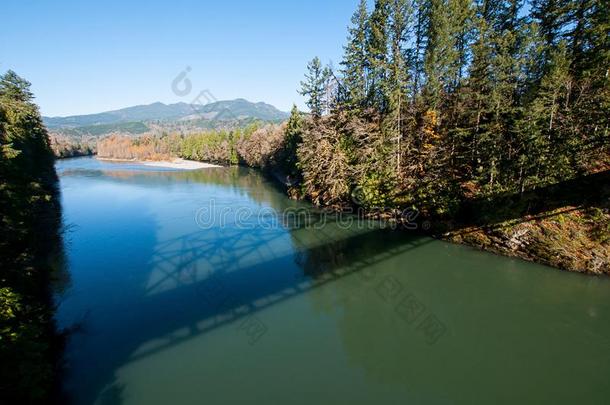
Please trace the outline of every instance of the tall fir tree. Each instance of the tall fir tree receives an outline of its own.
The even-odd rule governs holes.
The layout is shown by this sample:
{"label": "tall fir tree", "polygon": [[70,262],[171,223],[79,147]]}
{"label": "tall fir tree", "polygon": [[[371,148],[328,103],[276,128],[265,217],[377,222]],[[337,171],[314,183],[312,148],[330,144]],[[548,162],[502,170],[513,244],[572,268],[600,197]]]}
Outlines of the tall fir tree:
{"label": "tall fir tree", "polygon": [[409,84],[409,80],[407,54],[405,47],[408,37],[412,11],[407,0],[392,0],[390,6],[390,27],[389,31],[390,53],[388,64],[388,92],[390,108],[393,112],[398,108],[398,104],[401,100],[404,104]]}
{"label": "tall fir tree", "polygon": [[411,98],[412,102],[416,101],[421,89],[421,85],[423,81],[423,74],[424,56],[426,45],[426,34],[429,14],[426,10],[427,0],[413,0],[413,35],[411,47],[408,50],[408,59],[412,80]]}
{"label": "tall fir tree", "polygon": [[367,99],[367,104],[384,113],[387,107],[388,83],[388,61],[390,0],[376,0],[374,8],[369,19],[369,26],[367,42],[367,64],[369,68],[369,76],[370,78]]}
{"label": "tall fir tree", "polygon": [[551,56],[558,46],[561,40],[565,37],[567,24],[569,19],[569,11],[573,6],[576,0],[532,0],[530,6],[531,7],[530,16],[533,22],[537,24],[539,34],[543,40],[544,46],[541,50],[539,62],[539,69],[538,80],[541,80],[544,73],[551,62]]}
{"label": "tall fir tree", "polygon": [[405,108],[408,104],[407,99],[408,89],[412,87],[409,75],[406,45],[409,31],[412,13],[410,3],[406,0],[392,0],[390,4],[390,28],[389,32],[390,44],[390,54],[388,67],[387,90],[388,114],[385,121],[385,130],[389,132],[389,136],[393,151],[397,174],[400,174],[402,163],[402,149],[405,113]]}
{"label": "tall fir tree", "polygon": [[297,165],[298,164],[297,155],[298,146],[302,143],[303,121],[301,114],[296,105],[293,105],[290,117],[286,125],[285,134],[285,142],[282,160],[283,169],[285,170],[287,174],[293,177],[297,177],[299,172]]}
{"label": "tall fir tree", "polygon": [[455,40],[454,29],[446,0],[428,0],[426,4],[427,18],[426,36],[427,40],[424,59],[424,72],[425,76],[424,99],[430,109],[440,112],[447,93],[451,89],[451,85],[457,75],[456,69],[458,57],[455,51]]}
{"label": "tall fir tree", "polygon": [[455,63],[456,63],[454,81],[452,85],[454,89],[459,87],[466,73],[471,55],[471,45],[474,35],[474,24],[475,8],[472,0],[449,0],[448,5],[451,18],[452,29],[455,40],[455,52],[456,56]]}
{"label": "tall fir tree", "polygon": [[368,89],[367,76],[368,71],[367,50],[367,37],[368,17],[367,4],[366,0],[361,0],[357,10],[352,17],[347,44],[344,48],[344,58],[342,62],[343,86],[343,92],[340,99],[351,109],[358,109],[363,107],[365,103]]}
{"label": "tall fir tree", "polygon": [[326,103],[326,88],[329,74],[327,69],[323,67],[320,58],[316,57],[311,61],[309,62],[307,67],[308,71],[305,76],[305,81],[301,81],[301,89],[300,94],[307,97],[306,105],[310,108],[311,115],[315,118],[320,118],[324,111]]}
{"label": "tall fir tree", "polygon": [[527,46],[525,39],[525,26],[519,16],[519,3],[515,0],[496,1],[484,0],[478,4],[475,26],[476,40],[472,46],[473,60],[470,66],[467,86],[461,94],[463,101],[457,120],[459,124],[456,134],[460,138],[458,152],[462,173],[467,174],[466,178],[472,179],[491,190],[504,185],[500,179],[501,173],[506,172],[505,162],[514,160],[515,149],[512,128],[513,124],[520,114],[519,101],[520,93],[524,86],[524,53]]}

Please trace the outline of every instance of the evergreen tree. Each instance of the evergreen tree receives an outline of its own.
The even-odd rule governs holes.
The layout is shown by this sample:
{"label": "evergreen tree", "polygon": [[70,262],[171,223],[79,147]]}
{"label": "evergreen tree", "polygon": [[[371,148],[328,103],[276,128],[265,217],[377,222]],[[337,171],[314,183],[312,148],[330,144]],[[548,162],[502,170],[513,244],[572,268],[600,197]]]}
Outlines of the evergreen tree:
{"label": "evergreen tree", "polygon": [[471,42],[474,35],[474,21],[475,10],[472,0],[450,0],[448,4],[452,27],[455,38],[455,42],[456,66],[454,69],[456,75],[452,86],[454,89],[460,87],[462,78],[465,76],[469,61],[471,52]]}
{"label": "evergreen tree", "polygon": [[536,97],[528,105],[527,112],[522,119],[517,122],[521,135],[517,150],[519,169],[518,185],[521,192],[527,187],[531,187],[557,180],[570,177],[573,173],[573,145],[568,129],[571,125],[572,116],[569,101],[573,81],[570,75],[570,63],[569,54],[566,44],[563,40],[558,44],[558,48],[551,52],[547,72],[543,77],[537,90]]}
{"label": "evergreen tree", "polygon": [[569,100],[569,104],[572,111],[572,126],[568,129],[575,154],[575,164],[584,169],[591,165],[590,158],[591,154],[600,155],[610,155],[610,134],[609,130],[610,118],[610,53],[610,5],[607,1],[597,0],[582,0],[577,3],[576,12],[572,13],[573,19],[570,24],[573,29],[568,36],[572,48],[571,52],[572,58],[570,72],[573,78],[572,91]]}
{"label": "evergreen tree", "polygon": [[322,116],[325,107],[326,89],[329,72],[326,68],[323,68],[319,58],[315,57],[307,66],[308,72],[305,76],[306,80],[301,82],[301,89],[300,94],[304,96],[308,97],[306,103],[309,108],[311,113],[314,118],[318,118]]}
{"label": "evergreen tree", "polygon": [[407,39],[409,23],[411,16],[411,10],[407,0],[392,0],[390,6],[390,53],[388,79],[390,109],[395,112],[398,108],[398,103],[405,101],[407,89],[409,84],[407,53],[405,45]]}
{"label": "evergreen tree", "polygon": [[343,82],[345,94],[342,96],[347,105],[353,108],[358,108],[363,106],[365,102],[367,93],[367,31],[368,19],[367,4],[366,0],[361,0],[357,10],[354,14],[351,21],[352,25],[349,30],[348,44],[344,48],[345,54],[342,63]]}
{"label": "evergreen tree", "polygon": [[534,20],[539,26],[539,31],[544,40],[547,47],[545,53],[546,57],[559,43],[563,36],[568,17],[568,4],[574,0],[532,0],[531,5],[531,15]]}
{"label": "evergreen tree", "polygon": [[423,82],[423,73],[424,55],[426,44],[426,26],[427,28],[429,14],[426,10],[427,0],[413,0],[414,13],[413,42],[412,46],[408,51],[408,59],[412,78],[413,78],[411,94],[411,98],[413,102],[415,101],[420,92],[421,83]]}
{"label": "evergreen tree", "polygon": [[409,84],[407,52],[404,47],[407,39],[409,23],[411,18],[411,10],[407,0],[392,0],[390,7],[390,52],[388,84],[388,115],[385,122],[386,130],[389,131],[389,139],[393,144],[393,155],[395,156],[396,174],[400,174],[402,163],[402,147],[403,133],[405,128],[404,121],[405,115],[404,113],[407,102],[407,89],[413,86]]}
{"label": "evergreen tree", "polygon": [[290,117],[287,123],[285,131],[285,143],[283,152],[282,163],[284,170],[291,176],[298,176],[297,155],[298,146],[302,143],[303,122],[301,114],[296,105],[293,105]]}
{"label": "evergreen tree", "polygon": [[47,133],[30,89],[30,84],[12,71],[0,76],[0,235],[0,325],[0,377],[2,384],[0,395],[2,403],[49,403],[48,397],[55,383],[55,354],[52,345],[54,339],[50,284],[52,276],[51,256],[60,245],[59,229],[60,217],[53,155],[50,148]]}
{"label": "evergreen tree", "polygon": [[389,92],[388,85],[388,65],[389,31],[390,0],[376,0],[374,8],[369,19],[369,26],[367,42],[367,50],[369,73],[370,78],[367,99],[368,105],[374,107],[377,111],[385,112],[387,105],[387,96]]}
{"label": "evergreen tree", "polygon": [[425,101],[431,110],[440,112],[443,103],[446,99],[446,94],[451,90],[457,76],[458,55],[456,54],[454,29],[447,4],[444,0],[428,0],[425,6],[427,11],[427,19],[426,36],[427,40],[424,59],[424,71],[426,83],[424,91]]}
{"label": "evergreen tree", "polygon": [[519,17],[519,3],[514,0],[500,2],[484,0],[478,7],[476,22],[476,32],[477,38],[473,46],[473,62],[471,66],[467,87],[463,95],[467,100],[461,114],[462,127],[461,132],[460,158],[467,168],[468,174],[479,183],[492,189],[496,186],[501,187],[506,185],[499,178],[510,170],[506,165],[515,161],[515,145],[513,124],[521,112],[519,105],[522,91],[527,80],[523,73],[528,70],[524,63],[524,55],[529,46],[526,40],[527,28]]}
{"label": "evergreen tree", "polygon": [[603,0],[594,0],[591,5],[588,16],[588,22],[585,26],[584,33],[584,55],[586,59],[590,61],[591,69],[596,71],[597,77],[602,79],[607,84],[607,80],[610,76],[610,40],[609,36],[610,28],[610,2]]}
{"label": "evergreen tree", "polygon": [[574,6],[578,0],[532,0],[531,5],[530,18],[537,26],[537,30],[542,40],[543,44],[538,59],[538,66],[537,81],[535,85],[539,84],[551,63],[551,56],[559,45],[560,41],[566,38],[567,34],[570,17],[570,11]]}
{"label": "evergreen tree", "polygon": [[38,108],[32,101],[33,95],[30,90],[30,83],[20,77],[10,69],[6,74],[0,77],[0,101],[3,106],[3,115],[6,119],[4,127],[0,132],[1,136],[2,151],[6,157],[11,156],[15,158],[12,166],[19,172],[28,173],[35,168],[46,168],[40,172],[46,173],[48,166],[52,164],[53,158],[47,132],[42,122]]}

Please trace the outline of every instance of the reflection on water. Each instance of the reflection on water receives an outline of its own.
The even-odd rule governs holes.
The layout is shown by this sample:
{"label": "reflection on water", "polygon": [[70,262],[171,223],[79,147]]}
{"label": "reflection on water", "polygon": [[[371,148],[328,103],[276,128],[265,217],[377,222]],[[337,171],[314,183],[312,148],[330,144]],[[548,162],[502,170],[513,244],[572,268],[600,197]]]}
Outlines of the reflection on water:
{"label": "reflection on water", "polygon": [[308,206],[288,199],[257,173],[243,168],[208,169],[190,172],[165,171],[139,166],[102,163],[86,158],[59,162],[65,221],[71,228],[67,252],[73,286],[62,297],[57,320],[65,326],[80,322],[83,330],[72,337],[69,348],[69,374],[66,384],[76,404],[304,403],[486,403],[603,401],[610,393],[605,377],[610,370],[610,284],[607,280],[562,273],[544,267],[482,253],[417,236],[370,227],[346,228],[330,221],[323,227],[261,226],[253,217],[249,227],[231,220],[202,230],[195,221],[198,211],[214,200],[216,208],[282,209]]}

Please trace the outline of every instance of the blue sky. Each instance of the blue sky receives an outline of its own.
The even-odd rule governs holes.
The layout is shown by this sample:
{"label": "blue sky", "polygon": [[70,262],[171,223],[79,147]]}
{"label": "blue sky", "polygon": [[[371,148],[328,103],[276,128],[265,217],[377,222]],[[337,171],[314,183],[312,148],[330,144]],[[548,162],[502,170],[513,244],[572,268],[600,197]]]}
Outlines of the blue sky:
{"label": "blue sky", "polygon": [[[43,115],[57,116],[93,113],[135,105],[156,102],[191,102],[201,90],[209,90],[218,100],[244,98],[253,101],[264,101],[288,111],[294,101],[303,108],[303,101],[297,90],[308,60],[317,55],[324,61],[339,64],[350,18],[357,5],[357,0],[257,1],[236,0],[206,1],[173,0],[169,1],[88,1],[4,0],[2,6],[4,17],[0,29],[0,72],[12,69],[32,83],[32,88]],[[190,67],[189,79],[193,88],[191,94],[181,97],[173,93],[171,83],[186,67]]]}

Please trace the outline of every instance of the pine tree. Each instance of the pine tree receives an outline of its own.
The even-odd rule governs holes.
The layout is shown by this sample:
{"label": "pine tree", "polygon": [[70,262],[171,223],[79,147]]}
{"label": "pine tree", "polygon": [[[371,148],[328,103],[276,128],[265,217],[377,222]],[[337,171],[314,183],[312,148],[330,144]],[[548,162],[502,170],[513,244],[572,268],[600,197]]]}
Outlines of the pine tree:
{"label": "pine tree", "polygon": [[344,58],[340,65],[344,66],[342,70],[344,91],[343,100],[349,107],[357,109],[364,106],[367,93],[367,72],[368,68],[367,53],[367,33],[368,19],[367,4],[366,0],[361,0],[357,10],[354,14],[351,21],[352,25],[349,30],[348,43],[344,48],[345,53]]}
{"label": "pine tree", "polygon": [[411,10],[407,0],[392,0],[390,6],[390,58],[388,64],[389,99],[390,109],[395,112],[398,107],[398,103],[405,101],[409,78],[408,73],[408,62],[406,58],[406,53],[405,44],[407,39],[409,23],[411,18]]}
{"label": "pine tree", "polygon": [[572,144],[577,145],[577,164],[585,168],[590,165],[591,156],[597,156],[601,157],[610,155],[610,113],[610,49],[610,5],[607,1],[599,0],[581,0],[573,21],[571,25],[574,29],[569,35],[572,46],[572,60],[571,73],[574,78],[573,94],[570,99],[572,106],[574,121],[573,125],[570,129],[573,139]]}
{"label": "pine tree", "polygon": [[607,36],[610,31],[610,2],[603,0],[594,0],[591,6],[589,16],[589,21],[584,30],[585,54],[586,59],[591,61],[592,69],[597,70],[597,75],[607,81],[610,76],[610,38]]}
{"label": "pine tree", "polygon": [[305,76],[306,80],[301,82],[301,89],[300,94],[304,96],[308,97],[306,103],[309,108],[311,113],[314,118],[320,118],[322,115],[325,107],[326,87],[329,74],[328,70],[322,67],[321,61],[317,56],[307,65],[308,72]]}
{"label": "pine tree", "polygon": [[20,167],[20,171],[29,172],[34,168],[48,167],[53,158],[47,132],[42,122],[38,108],[32,101],[34,97],[30,89],[30,83],[19,76],[14,71],[10,70],[0,78],[0,101],[3,105],[3,114],[7,120],[6,128],[0,129],[3,155],[15,157],[15,167]]}
{"label": "pine tree", "polygon": [[558,46],[561,40],[566,38],[566,29],[570,16],[570,10],[576,2],[575,0],[531,0],[531,6],[530,17],[537,26],[539,34],[543,40],[544,45],[541,50],[538,63],[538,82],[541,80],[551,62],[551,56]]}
{"label": "pine tree", "polygon": [[538,87],[535,99],[527,105],[527,114],[516,124],[523,127],[520,131],[523,135],[518,149],[519,175],[519,190],[571,177],[575,168],[573,164],[574,149],[573,139],[570,135],[573,117],[570,102],[573,80],[570,74],[570,63],[569,52],[565,41],[561,41],[556,49],[551,52],[548,68]]}
{"label": "pine tree", "polygon": [[19,76],[13,70],[8,70],[4,75],[0,77],[0,96],[6,101],[28,103],[33,100],[33,95],[30,89],[31,84],[27,81]]}
{"label": "pine tree", "polygon": [[454,69],[456,75],[452,87],[457,89],[461,84],[462,79],[465,75],[470,57],[471,42],[474,35],[474,18],[475,10],[472,0],[450,0],[448,4],[452,27],[455,38],[455,42],[456,66]]}
{"label": "pine tree", "polygon": [[405,116],[404,112],[407,105],[407,92],[408,88],[413,86],[409,82],[407,52],[405,47],[411,16],[411,11],[410,6],[407,0],[392,0],[390,7],[390,54],[388,78],[388,115],[385,122],[390,140],[393,144],[393,155],[395,156],[396,174],[400,174],[402,163],[402,144],[404,128],[405,126],[403,122]]}
{"label": "pine tree", "polygon": [[374,8],[369,19],[369,26],[367,42],[367,50],[369,73],[370,77],[367,100],[367,105],[374,107],[377,111],[384,112],[387,108],[388,82],[388,65],[389,31],[390,0],[376,0]]}
{"label": "pine tree", "polygon": [[290,117],[286,125],[285,134],[285,142],[282,161],[283,168],[289,175],[294,177],[298,175],[297,158],[297,153],[298,147],[302,142],[303,122],[301,114],[296,105],[293,105]]}
{"label": "pine tree", "polygon": [[531,16],[535,20],[539,26],[539,31],[545,42],[549,53],[558,45],[564,34],[564,27],[567,21],[568,15],[568,5],[572,0],[532,0],[531,5]]}
{"label": "pine tree", "polygon": [[419,94],[420,93],[423,73],[424,56],[426,44],[426,26],[427,28],[429,14],[426,10],[427,0],[413,0],[414,18],[413,35],[414,35],[412,47],[408,51],[408,57],[411,74],[413,80],[412,84],[411,97],[413,103]]}
{"label": "pine tree", "polygon": [[458,76],[456,68],[458,57],[455,51],[455,37],[450,15],[447,4],[444,0],[429,0],[426,4],[427,18],[426,36],[427,40],[424,59],[424,72],[426,81],[424,91],[425,101],[429,108],[438,112],[442,110],[442,105],[446,98],[446,94],[451,90],[451,84],[455,82],[454,78]]}
{"label": "pine tree", "polygon": [[467,85],[461,94],[462,105],[456,119],[460,126],[453,132],[459,139],[458,156],[460,160],[461,171],[467,174],[466,178],[470,178],[491,189],[497,186],[502,187],[507,184],[499,178],[510,171],[506,162],[513,162],[516,147],[512,128],[521,111],[519,105],[526,79],[524,73],[527,69],[523,62],[525,52],[528,47],[526,31],[526,27],[519,18],[519,4],[516,0],[496,1],[486,0],[478,5],[475,26],[476,40],[473,45],[473,61],[470,67]]}

